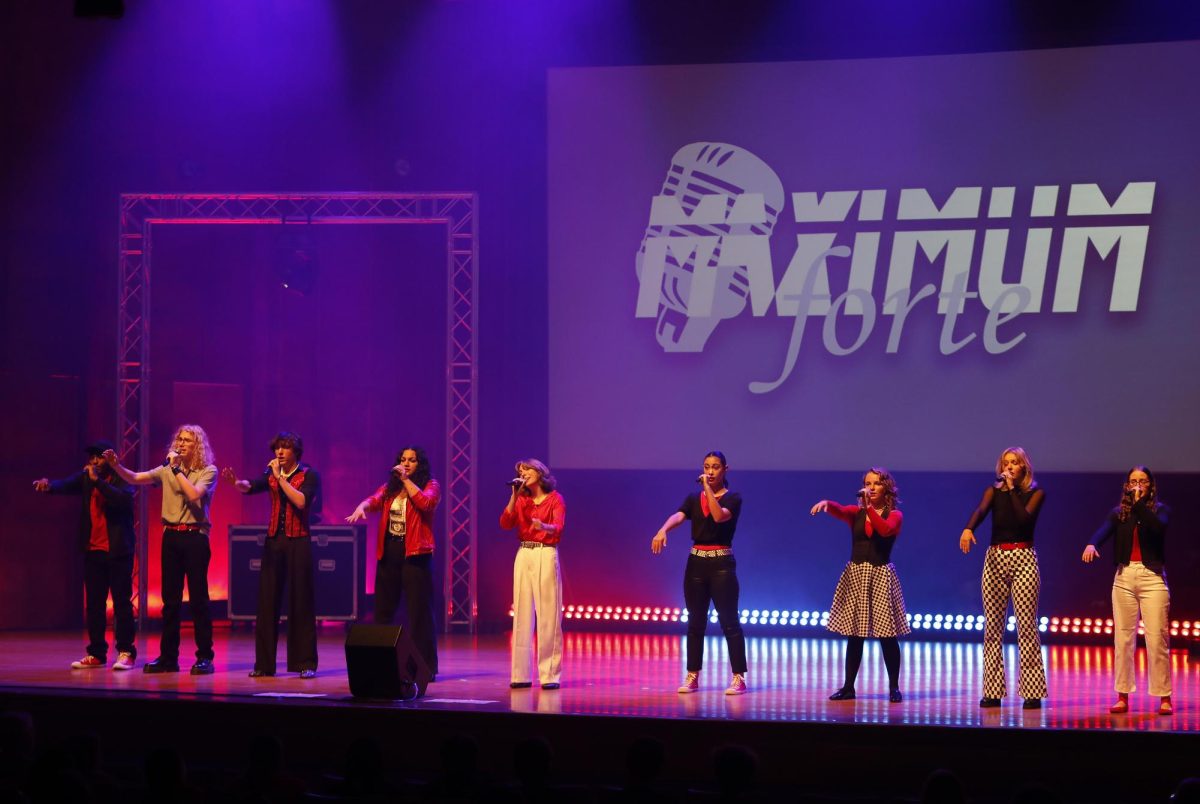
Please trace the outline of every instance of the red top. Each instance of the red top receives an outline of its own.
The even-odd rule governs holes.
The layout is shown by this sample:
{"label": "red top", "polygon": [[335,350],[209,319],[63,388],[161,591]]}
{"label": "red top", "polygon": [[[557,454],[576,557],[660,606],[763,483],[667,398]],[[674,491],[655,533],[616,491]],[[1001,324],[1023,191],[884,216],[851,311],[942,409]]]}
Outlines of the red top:
{"label": "red top", "polygon": [[1132,544],[1131,548],[1130,561],[1142,561],[1138,526],[1135,524],[1132,534]]}
{"label": "red top", "polygon": [[89,511],[91,523],[91,529],[88,550],[109,551],[109,543],[107,521],[104,510],[105,500],[98,489],[92,488],[89,504]]}
{"label": "red top", "polygon": [[[881,537],[892,538],[899,532],[902,521],[901,511],[893,509],[884,520],[876,510],[868,505],[866,509],[867,513],[867,520],[865,524],[865,535],[870,538],[877,534]],[[861,508],[857,505],[844,506],[829,500],[828,507],[828,512],[840,520],[852,525]]]}
{"label": "red top", "polygon": [[[522,494],[517,497],[514,513],[510,513],[507,505],[500,516],[500,527],[507,530],[516,527],[521,541],[539,542],[549,545],[556,545],[560,541],[565,522],[565,500],[556,490],[550,493],[539,503],[535,503],[532,496]],[[558,526],[554,532],[535,530],[532,524],[534,517],[545,523]]]}
{"label": "red top", "polygon": [[[423,489],[416,495],[408,495],[406,499],[406,523],[405,556],[432,553],[434,550],[433,525],[433,514],[440,500],[440,486],[435,479],[430,479]],[[392,503],[399,494],[386,495],[387,485],[383,484],[370,498],[366,510],[384,512],[380,518],[377,543],[377,559],[383,558],[388,525],[388,516]]]}

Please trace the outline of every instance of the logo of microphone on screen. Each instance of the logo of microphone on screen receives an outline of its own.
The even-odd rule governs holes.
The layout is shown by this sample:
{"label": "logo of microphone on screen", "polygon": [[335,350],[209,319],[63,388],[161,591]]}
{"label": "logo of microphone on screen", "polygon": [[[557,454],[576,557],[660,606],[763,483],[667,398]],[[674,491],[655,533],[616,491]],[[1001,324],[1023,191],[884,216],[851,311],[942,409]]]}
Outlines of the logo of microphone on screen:
{"label": "logo of microphone on screen", "polygon": [[773,168],[749,151],[728,144],[699,142],[683,146],[673,156],[661,192],[652,201],[649,221],[634,262],[639,282],[637,318],[656,318],[655,333],[658,343],[667,352],[701,352],[720,321],[740,315],[751,295],[751,276],[746,267],[769,257],[769,239],[784,203],[783,185]]}

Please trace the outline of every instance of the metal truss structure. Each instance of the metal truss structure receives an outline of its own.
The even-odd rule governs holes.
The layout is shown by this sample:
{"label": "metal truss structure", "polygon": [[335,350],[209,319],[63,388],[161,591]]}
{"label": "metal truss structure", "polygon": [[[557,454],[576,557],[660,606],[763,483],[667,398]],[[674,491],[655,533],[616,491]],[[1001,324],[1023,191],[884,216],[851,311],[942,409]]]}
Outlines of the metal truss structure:
{"label": "metal truss structure", "polygon": [[[317,224],[411,224],[445,226],[447,253],[447,419],[446,452],[448,466],[443,504],[446,537],[445,570],[446,630],[475,630],[477,618],[476,549],[476,489],[478,264],[477,195],[470,193],[342,193],[246,194],[124,194],[120,196],[117,383],[119,453],[141,467],[148,465],[151,256],[155,226],[189,224],[282,224],[289,220]],[[148,597],[147,575],[143,570],[148,556],[146,499],[139,494],[134,525],[139,537],[134,600],[139,621],[144,623]]]}

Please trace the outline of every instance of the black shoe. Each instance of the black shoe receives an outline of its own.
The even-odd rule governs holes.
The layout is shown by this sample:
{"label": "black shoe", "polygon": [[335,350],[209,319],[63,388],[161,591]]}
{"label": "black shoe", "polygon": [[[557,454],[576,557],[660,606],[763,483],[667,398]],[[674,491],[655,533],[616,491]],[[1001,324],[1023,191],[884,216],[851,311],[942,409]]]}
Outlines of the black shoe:
{"label": "black shoe", "polygon": [[315,669],[306,669],[299,672],[299,678],[304,679],[311,679],[315,678],[317,674]]}
{"label": "black shoe", "polygon": [[523,689],[532,687],[532,682],[510,682],[510,689]]}
{"label": "black shoe", "polygon": [[855,690],[852,688],[843,687],[828,697],[832,701],[854,700],[856,697]]}
{"label": "black shoe", "polygon": [[257,669],[254,669],[247,675],[252,678],[268,677],[272,677],[276,674],[274,672],[270,672]]}
{"label": "black shoe", "polygon": [[1001,706],[1001,700],[997,698],[984,697],[980,701],[979,706],[982,708],[996,708]]}
{"label": "black shoe", "polygon": [[214,673],[214,667],[211,659],[198,659],[192,666],[190,670],[190,675],[209,675]]}
{"label": "black shoe", "polygon": [[1042,706],[1042,701],[1038,698],[1025,698],[1022,704],[1022,708],[1028,710],[1040,709]]}
{"label": "black shoe", "polygon": [[143,673],[153,674],[157,674],[175,672],[179,672],[180,668],[177,662],[165,661],[161,656],[152,661],[144,664],[143,669]]}
{"label": "black shoe", "polygon": [[561,684],[553,682],[551,683],[541,684],[541,689],[546,690],[558,690]]}
{"label": "black shoe", "polygon": [[898,703],[902,702],[903,698],[900,689],[892,689],[889,693],[889,699],[891,703]]}

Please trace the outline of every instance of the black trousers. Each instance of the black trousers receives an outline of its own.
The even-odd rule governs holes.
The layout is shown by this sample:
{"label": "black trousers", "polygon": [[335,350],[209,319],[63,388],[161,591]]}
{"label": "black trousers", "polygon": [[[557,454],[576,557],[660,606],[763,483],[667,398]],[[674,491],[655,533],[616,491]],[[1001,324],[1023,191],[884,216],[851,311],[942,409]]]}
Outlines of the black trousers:
{"label": "black trousers", "polygon": [[738,603],[740,588],[736,573],[736,562],[733,556],[703,558],[689,554],[684,580],[684,596],[688,614],[687,651],[687,672],[700,672],[703,664],[703,642],[707,624],[710,600],[716,608],[719,622],[726,639],[732,673],[745,673],[747,669],[744,634],[740,622]]}
{"label": "black trousers", "polygon": [[438,663],[433,612],[433,585],[431,569],[432,554],[405,556],[404,540],[388,538],[386,542],[384,556],[377,564],[375,588],[375,623],[391,625],[402,593],[405,599],[409,635],[417,651],[421,654],[432,673],[437,674]]}
{"label": "black trousers", "polygon": [[265,539],[262,555],[257,614],[255,628],[255,670],[275,674],[281,606],[286,585],[288,594],[287,671],[294,672],[317,669],[317,647],[314,596],[314,572],[311,538],[307,536],[291,538],[280,535]]}
{"label": "black trousers", "polygon": [[178,531],[164,530],[161,557],[163,610],[163,629],[160,646],[160,658],[169,663],[177,662],[180,647],[181,609],[185,578],[189,594],[197,649],[195,654],[198,659],[212,659],[214,655],[207,574],[211,553],[207,535],[197,531]]}
{"label": "black trousers", "polygon": [[132,595],[132,573],[134,561],[133,555],[113,556],[107,551],[90,550],[85,554],[84,567],[85,601],[85,614],[89,643],[86,649],[87,654],[103,661],[107,660],[108,644],[105,639],[106,631],[106,603],[111,590],[114,614],[114,638],[118,652],[127,652],[136,657],[136,626],[133,614]]}

